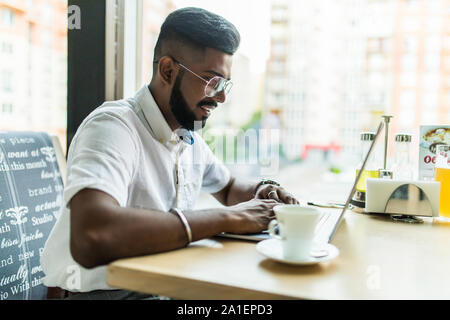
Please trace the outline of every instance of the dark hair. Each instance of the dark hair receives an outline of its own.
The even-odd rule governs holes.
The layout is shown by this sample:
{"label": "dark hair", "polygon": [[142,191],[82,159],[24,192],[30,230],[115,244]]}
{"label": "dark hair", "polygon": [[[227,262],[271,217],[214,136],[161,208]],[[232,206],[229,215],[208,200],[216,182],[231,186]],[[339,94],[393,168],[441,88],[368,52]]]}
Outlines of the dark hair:
{"label": "dark hair", "polygon": [[169,41],[179,42],[183,42],[200,49],[212,48],[226,53],[232,55],[237,51],[240,43],[240,34],[234,25],[222,17],[206,10],[200,8],[190,7],[186,7],[173,12],[167,17],[162,26],[161,31],[155,49],[155,59],[159,59],[161,54],[166,54],[162,52],[164,44]]}

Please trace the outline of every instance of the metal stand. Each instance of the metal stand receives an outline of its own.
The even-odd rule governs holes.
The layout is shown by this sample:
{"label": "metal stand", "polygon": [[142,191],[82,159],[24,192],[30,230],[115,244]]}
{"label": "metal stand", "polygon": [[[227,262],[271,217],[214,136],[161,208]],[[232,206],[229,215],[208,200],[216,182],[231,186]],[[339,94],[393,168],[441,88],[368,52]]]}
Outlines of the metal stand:
{"label": "metal stand", "polygon": [[429,199],[423,190],[415,184],[404,184],[397,188],[391,195],[386,205],[384,212],[387,214],[391,215],[392,220],[401,222],[412,223],[423,223],[423,220],[416,216],[433,216],[433,210]]}
{"label": "metal stand", "polygon": [[389,126],[390,120],[394,117],[392,116],[384,115],[381,117],[383,117],[385,124],[385,136],[384,155],[384,164],[383,169],[386,170],[387,170],[387,154],[389,139]]}

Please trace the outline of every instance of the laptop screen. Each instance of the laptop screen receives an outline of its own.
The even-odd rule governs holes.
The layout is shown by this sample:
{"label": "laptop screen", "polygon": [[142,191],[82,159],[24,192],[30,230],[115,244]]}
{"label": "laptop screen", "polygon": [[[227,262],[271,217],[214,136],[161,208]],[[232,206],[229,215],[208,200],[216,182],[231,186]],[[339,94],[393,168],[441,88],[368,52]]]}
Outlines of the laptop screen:
{"label": "laptop screen", "polygon": [[377,139],[381,132],[384,126],[384,122],[382,120],[378,128],[375,136],[367,154],[365,157],[364,161],[358,175],[357,176],[354,182],[353,186],[345,204],[345,205],[333,230],[328,240],[330,242],[333,238],[341,222],[342,222],[345,211],[348,209],[350,202],[356,190],[356,186],[365,168],[369,158],[373,150],[376,143]]}

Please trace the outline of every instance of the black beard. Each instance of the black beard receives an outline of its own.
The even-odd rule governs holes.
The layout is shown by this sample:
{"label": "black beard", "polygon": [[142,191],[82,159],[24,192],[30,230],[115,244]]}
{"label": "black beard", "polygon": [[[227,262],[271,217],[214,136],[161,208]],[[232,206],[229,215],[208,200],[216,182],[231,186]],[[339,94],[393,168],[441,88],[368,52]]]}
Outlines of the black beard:
{"label": "black beard", "polygon": [[[180,90],[180,86],[182,77],[180,73],[177,77],[174,87],[171,94],[170,101],[171,110],[175,118],[180,125],[184,128],[193,132],[194,128],[194,124],[197,120],[194,113],[189,107]],[[206,123],[206,119],[202,119],[202,129]]]}
{"label": "black beard", "polygon": [[[175,118],[180,125],[184,128],[191,131],[195,129],[201,129],[195,126],[195,122],[200,122],[196,118],[194,113],[189,107],[180,90],[181,81],[183,73],[179,73],[173,88],[170,99],[170,104],[171,110]],[[196,107],[207,105],[217,107],[217,103],[214,101],[201,101]],[[207,117],[202,117],[201,124],[202,122],[202,129],[206,126]]]}

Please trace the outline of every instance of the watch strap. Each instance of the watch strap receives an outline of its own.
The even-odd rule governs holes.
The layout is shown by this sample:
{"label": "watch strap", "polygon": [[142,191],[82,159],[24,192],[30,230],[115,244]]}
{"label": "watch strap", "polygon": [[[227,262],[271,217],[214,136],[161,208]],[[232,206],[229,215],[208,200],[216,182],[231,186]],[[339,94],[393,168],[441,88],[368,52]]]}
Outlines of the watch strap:
{"label": "watch strap", "polygon": [[257,192],[260,187],[264,185],[272,185],[279,186],[281,185],[277,182],[273,180],[267,179],[262,179],[257,185],[255,189],[255,196]]}

